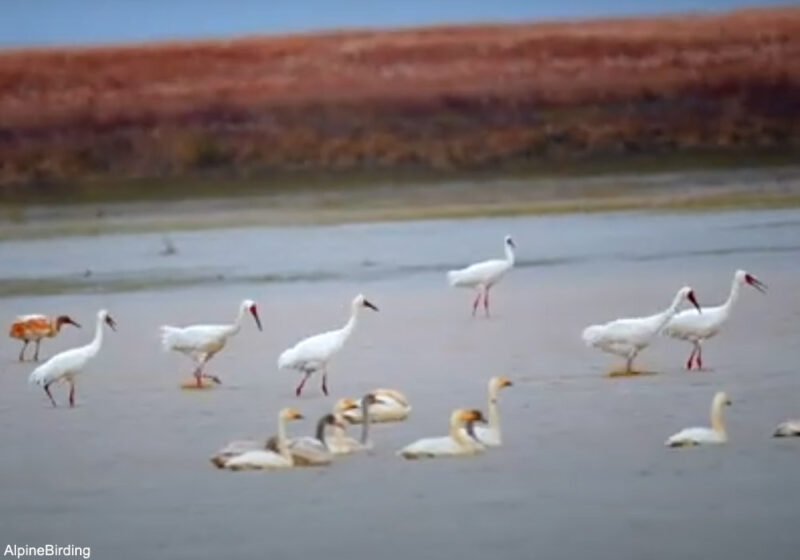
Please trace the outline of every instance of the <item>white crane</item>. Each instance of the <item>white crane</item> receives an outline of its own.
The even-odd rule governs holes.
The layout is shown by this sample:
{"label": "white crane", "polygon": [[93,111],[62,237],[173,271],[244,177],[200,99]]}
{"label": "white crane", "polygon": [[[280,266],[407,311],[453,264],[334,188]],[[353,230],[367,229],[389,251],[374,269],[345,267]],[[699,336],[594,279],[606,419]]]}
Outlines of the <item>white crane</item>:
{"label": "white crane", "polygon": [[514,249],[516,246],[511,236],[506,236],[504,240],[505,259],[493,259],[473,264],[465,268],[448,272],[447,276],[450,286],[471,288],[478,290],[473,304],[472,315],[475,316],[481,297],[483,299],[485,314],[489,317],[489,292],[493,285],[499,282],[507,272],[511,270],[515,263]]}
{"label": "white crane", "polygon": [[664,328],[664,334],[676,339],[689,341],[693,344],[693,348],[686,364],[686,369],[691,370],[694,360],[698,369],[702,369],[702,352],[701,343],[705,340],[713,337],[718,333],[729,318],[733,307],[738,299],[741,285],[748,284],[762,293],[766,293],[766,285],[752,275],[743,270],[737,270],[734,275],[728,299],[724,304],[714,307],[704,307],[701,314],[691,309],[684,310],[673,317]]}
{"label": "white crane", "polygon": [[606,352],[621,356],[626,359],[626,365],[625,374],[633,374],[632,363],[639,352],[649,345],[652,340],[665,326],[674,315],[683,300],[689,300],[700,312],[700,308],[693,291],[689,286],[682,288],[678,291],[669,307],[660,313],[645,317],[619,319],[600,325],[589,326],[582,332],[582,339],[588,346],[598,348]]}
{"label": "white crane", "polygon": [[97,312],[97,319],[94,339],[87,345],[67,350],[55,355],[38,367],[30,374],[29,382],[43,387],[53,406],[57,406],[49,388],[52,383],[63,380],[70,384],[69,401],[70,407],[74,407],[75,383],[75,378],[85,367],[92,358],[97,355],[102,345],[103,337],[103,323],[107,324],[114,331],[116,324],[105,309]]}
{"label": "white crane", "polygon": [[182,328],[170,326],[161,326],[161,333],[162,345],[165,351],[178,351],[190,357],[195,363],[196,367],[193,373],[198,388],[203,386],[202,379],[207,378],[218,384],[221,382],[218,377],[204,373],[203,368],[216,354],[224,348],[228,338],[239,332],[245,313],[249,311],[253,317],[260,332],[262,328],[255,301],[247,299],[241,302],[235,322],[229,325],[195,325]]}
{"label": "white crane", "polygon": [[277,364],[280,369],[293,369],[305,374],[295,391],[296,396],[300,396],[305,383],[312,374],[318,370],[322,370],[322,391],[327,397],[327,363],[334,355],[340,351],[353,332],[357,324],[360,310],[366,308],[378,311],[377,307],[364,298],[360,293],[352,300],[350,317],[343,328],[322,333],[304,339],[282,353],[279,357]]}

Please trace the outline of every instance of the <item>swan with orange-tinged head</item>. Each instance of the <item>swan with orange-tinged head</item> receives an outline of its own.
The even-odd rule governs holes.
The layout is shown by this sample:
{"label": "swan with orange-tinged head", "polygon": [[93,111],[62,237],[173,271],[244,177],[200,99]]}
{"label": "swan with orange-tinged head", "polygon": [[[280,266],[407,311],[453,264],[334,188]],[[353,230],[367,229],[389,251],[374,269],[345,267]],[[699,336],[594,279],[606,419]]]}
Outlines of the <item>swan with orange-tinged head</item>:
{"label": "swan with orange-tinged head", "polygon": [[488,405],[489,417],[487,426],[482,426],[478,425],[474,426],[474,437],[484,445],[492,447],[500,446],[502,441],[498,405],[498,394],[501,389],[514,385],[508,378],[500,376],[496,376],[491,378],[488,384]]}
{"label": "swan with orange-tinged head", "polygon": [[485,452],[485,447],[469,434],[469,430],[463,429],[471,422],[486,422],[481,410],[461,408],[451,412],[449,436],[419,439],[398,451],[398,455],[406,459],[469,456]]}

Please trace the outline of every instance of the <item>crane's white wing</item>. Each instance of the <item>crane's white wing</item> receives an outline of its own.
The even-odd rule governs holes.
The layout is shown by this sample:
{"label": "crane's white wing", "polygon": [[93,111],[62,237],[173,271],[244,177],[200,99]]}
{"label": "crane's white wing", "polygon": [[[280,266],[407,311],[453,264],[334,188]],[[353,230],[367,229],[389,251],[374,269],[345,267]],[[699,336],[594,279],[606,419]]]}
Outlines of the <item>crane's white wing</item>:
{"label": "crane's white wing", "polygon": [[90,357],[85,346],[64,351],[52,357],[46,362],[35,369],[29,376],[29,383],[34,384],[43,385],[69,375],[74,375],[81,371],[88,361]]}
{"label": "crane's white wing", "polygon": [[230,325],[196,325],[183,328],[168,326],[161,326],[161,339],[164,350],[191,351],[195,351],[202,350],[208,346],[218,344],[223,341],[230,330]]}
{"label": "crane's white wing", "polygon": [[450,271],[447,275],[450,286],[471,287],[482,284],[490,284],[497,281],[512,267],[509,261],[501,259],[493,259],[474,264],[462,269]]}

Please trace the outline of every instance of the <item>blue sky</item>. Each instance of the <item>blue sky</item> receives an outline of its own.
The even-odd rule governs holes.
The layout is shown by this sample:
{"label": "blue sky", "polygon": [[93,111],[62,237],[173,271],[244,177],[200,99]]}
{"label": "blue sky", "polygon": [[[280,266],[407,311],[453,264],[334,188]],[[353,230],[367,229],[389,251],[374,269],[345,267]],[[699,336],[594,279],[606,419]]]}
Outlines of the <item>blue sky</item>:
{"label": "blue sky", "polygon": [[701,2],[686,0],[562,0],[392,0],[285,0],[281,2],[263,0],[0,0],[0,47],[121,42],[228,36],[245,34],[280,33],[306,30],[398,26],[455,22],[494,21],[527,21],[543,19],[725,10],[738,7],[775,4],[761,0],[705,0]]}

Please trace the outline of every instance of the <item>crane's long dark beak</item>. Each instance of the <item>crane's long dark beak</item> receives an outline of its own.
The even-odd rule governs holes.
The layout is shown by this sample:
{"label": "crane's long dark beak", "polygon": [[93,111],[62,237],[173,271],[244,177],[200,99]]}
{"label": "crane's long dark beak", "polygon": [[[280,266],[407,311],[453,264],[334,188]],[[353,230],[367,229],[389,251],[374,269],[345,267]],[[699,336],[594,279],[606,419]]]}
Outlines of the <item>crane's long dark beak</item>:
{"label": "crane's long dark beak", "polygon": [[105,321],[112,330],[116,331],[116,323],[113,318],[109,315],[107,315]]}
{"label": "crane's long dark beak", "polygon": [[691,302],[698,311],[698,313],[702,314],[702,310],[697,301],[693,291],[690,291],[688,295],[687,294],[687,299]]}
{"label": "crane's long dark beak", "polygon": [[751,275],[748,279],[748,283],[753,287],[762,293],[766,293],[767,289],[767,285],[762,282],[756,278]]}
{"label": "crane's long dark beak", "polygon": [[70,324],[79,328],[82,328],[82,326],[71,318],[68,318],[65,322],[69,323]]}
{"label": "crane's long dark beak", "polygon": [[379,311],[378,307],[373,304],[367,300],[364,300],[364,301],[363,305],[375,311]]}
{"label": "crane's long dark beak", "polygon": [[263,331],[261,322],[258,314],[257,309],[255,306],[251,306],[253,307],[250,307],[250,311],[256,323],[257,327],[259,331]]}

